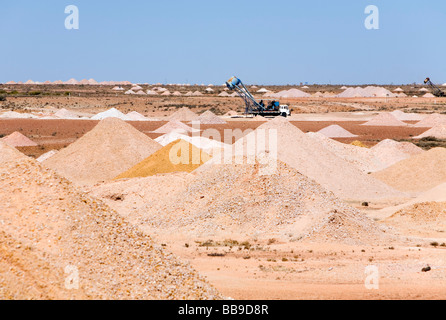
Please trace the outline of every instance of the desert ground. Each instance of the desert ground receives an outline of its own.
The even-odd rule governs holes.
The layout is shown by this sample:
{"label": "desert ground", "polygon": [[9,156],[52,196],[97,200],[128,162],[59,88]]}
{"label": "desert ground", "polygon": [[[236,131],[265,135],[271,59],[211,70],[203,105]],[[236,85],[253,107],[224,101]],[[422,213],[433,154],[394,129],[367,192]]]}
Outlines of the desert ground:
{"label": "desert ground", "polygon": [[[311,86],[303,91],[312,96],[279,98],[293,110],[289,118],[246,118],[241,98],[219,96],[226,88],[217,85],[208,94],[203,86],[142,86],[146,91],[162,87],[182,95],[139,95],[113,91],[114,86],[62,85],[0,85],[0,94],[7,98],[0,105],[0,251],[4,258],[0,263],[0,299],[235,299],[239,300],[366,299],[446,299],[446,137],[443,132],[446,125],[446,98],[424,98],[416,85],[400,86],[406,97],[335,97],[345,91],[339,86]],[[260,128],[277,132],[277,167],[273,174],[260,175],[266,164],[246,162],[246,153],[236,154],[243,160],[220,164],[216,161],[222,149],[245,145]],[[212,130],[222,138],[228,130],[242,132],[228,141],[208,141],[197,146],[206,156],[205,161],[182,166],[168,163],[172,145],[181,138],[192,146],[197,137],[190,122],[208,111],[208,116],[200,124],[200,133]],[[75,266],[79,277],[78,288],[67,287],[67,265]],[[276,92],[292,89],[296,86],[257,86]],[[274,148],[269,139],[263,151],[267,154]],[[119,117],[137,112],[140,119]],[[198,96],[185,96],[186,92],[202,92]],[[385,86],[392,93],[398,86]]]}

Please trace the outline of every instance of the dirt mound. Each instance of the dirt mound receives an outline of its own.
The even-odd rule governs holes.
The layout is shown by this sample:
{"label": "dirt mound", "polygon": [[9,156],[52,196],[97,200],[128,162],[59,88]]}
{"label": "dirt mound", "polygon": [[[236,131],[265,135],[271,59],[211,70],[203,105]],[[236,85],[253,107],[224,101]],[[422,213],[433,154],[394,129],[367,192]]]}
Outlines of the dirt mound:
{"label": "dirt mound", "polygon": [[410,219],[416,222],[442,222],[446,227],[446,202],[426,202],[422,203],[418,203],[399,211],[394,214],[391,218],[401,217],[405,217]]}
{"label": "dirt mound", "polygon": [[208,299],[222,298],[219,294],[196,273],[192,268],[161,248],[157,248],[150,238],[134,227],[103,203],[79,191],[69,182],[48,169],[45,169],[29,158],[23,156],[15,161],[0,161],[0,210],[2,214],[2,227],[0,233],[0,299],[36,299],[55,300],[86,299],[109,300],[134,299]]}
{"label": "dirt mound", "polygon": [[169,122],[156,130],[152,132],[155,133],[160,133],[167,134],[173,132],[182,133],[197,132],[197,129],[194,129],[181,122],[177,120],[170,120]]}
{"label": "dirt mound", "polygon": [[405,142],[397,142],[393,140],[386,140],[382,141],[371,149],[342,143],[331,139],[319,133],[307,133],[308,136],[322,143],[324,147],[331,151],[338,156],[356,167],[365,173],[380,171],[400,161],[408,158],[416,154],[422,153],[423,150],[411,143]]}
{"label": "dirt mound", "polygon": [[229,117],[238,116],[238,113],[236,111],[232,110],[230,111],[229,111],[223,116]]}
{"label": "dirt mound", "polygon": [[[306,176],[314,180],[333,193],[340,198],[346,200],[367,201],[392,198],[402,196],[402,194],[357,169],[349,163],[324,147],[322,143],[315,141],[285,119],[279,117],[259,126],[257,130],[247,135],[235,143],[233,147],[235,154],[239,153],[240,148],[245,154],[260,154],[265,151],[273,154],[277,151],[277,155],[278,159],[293,167]],[[261,138],[266,136],[265,146],[249,143],[252,141],[256,142],[257,137]],[[277,135],[277,140],[273,139]]]}
{"label": "dirt mound", "polygon": [[441,114],[435,113],[425,117],[425,118],[413,126],[417,127],[421,127],[432,128],[438,125],[446,125],[446,116]]}
{"label": "dirt mound", "polygon": [[92,130],[66,148],[62,149],[54,156],[43,162],[43,164],[53,169],[74,182],[81,184],[93,184],[102,181],[112,179],[121,173],[130,168],[161,148],[159,144],[130,125],[119,119],[115,118],[108,118],[103,120]]}
{"label": "dirt mound", "polygon": [[188,142],[192,144],[201,149],[207,153],[212,153],[212,150],[216,149],[220,149],[226,147],[224,143],[204,137],[198,136],[194,136],[190,137],[186,135],[176,132],[171,132],[155,139],[155,141],[159,143],[163,146],[165,146],[175,141],[180,139]]}
{"label": "dirt mound", "polygon": [[136,212],[144,227],[161,235],[175,234],[179,233],[189,238],[217,237],[238,239],[248,237],[263,239],[278,238],[287,241],[305,240],[356,243],[370,243],[380,239],[383,235],[374,223],[356,210],[348,206],[317,184],[279,161],[275,175],[261,175],[261,164],[236,164],[204,165],[194,172],[184,188],[167,196],[163,201],[150,204]]}
{"label": "dirt mound", "polygon": [[374,173],[373,176],[398,190],[410,192],[421,192],[426,191],[446,182],[446,148],[435,148],[401,161],[384,170]]}
{"label": "dirt mound", "polygon": [[446,139],[446,124],[442,125],[437,125],[431,129],[418,136],[414,137],[414,139],[420,139],[428,137],[433,137],[439,139]]}
{"label": "dirt mound", "polygon": [[59,110],[53,115],[56,116],[57,118],[64,119],[79,119],[80,117],[76,114],[64,108]]}
{"label": "dirt mound", "polygon": [[415,113],[406,113],[400,110],[396,110],[390,113],[395,116],[398,120],[403,121],[421,121],[424,117],[423,115]]}
{"label": "dirt mound", "polygon": [[318,131],[320,133],[330,138],[346,138],[357,137],[357,135],[355,135],[346,130],[340,126],[338,125],[332,125],[330,126],[325,128]]}
{"label": "dirt mound", "polygon": [[15,132],[1,139],[4,142],[10,146],[15,147],[23,147],[34,146],[38,146],[38,144],[28,138],[19,132]]}
{"label": "dirt mound", "polygon": [[289,90],[284,90],[277,93],[267,93],[263,96],[265,97],[276,98],[294,98],[311,97],[311,95],[298,89],[291,89]]}
{"label": "dirt mound", "polygon": [[345,98],[366,97],[396,97],[396,94],[393,93],[386,89],[381,87],[369,86],[365,88],[358,87],[354,88],[347,88],[345,91],[335,97]]}
{"label": "dirt mound", "polygon": [[403,233],[428,238],[444,238],[444,233],[446,229],[446,202],[424,202],[420,203],[416,203],[401,209],[385,220],[385,223],[402,231]]}
{"label": "dirt mound", "polygon": [[414,205],[429,202],[446,202],[446,182],[425,192],[413,199],[400,205],[385,208],[380,210],[380,216],[384,216],[389,217],[397,212],[407,208]]}
{"label": "dirt mound", "polygon": [[227,122],[222,119],[209,110],[208,110],[204,112],[204,113],[200,115],[198,121],[202,124],[226,124]]}
{"label": "dirt mound", "polygon": [[174,113],[168,118],[170,120],[185,121],[192,121],[200,119],[198,118],[200,117],[188,108],[187,107],[183,107]]}
{"label": "dirt mound", "polygon": [[383,164],[382,169],[386,168],[398,162],[411,157],[412,156],[423,153],[423,149],[420,148],[413,144],[409,142],[399,142],[389,139],[387,139],[382,141],[370,149],[372,152],[374,157]]}
{"label": "dirt mound", "polygon": [[38,117],[28,113],[21,113],[13,111],[7,111],[0,115],[0,118],[5,119],[25,119],[38,118]]}
{"label": "dirt mound", "polygon": [[129,112],[126,116],[131,120],[134,121],[144,121],[149,120],[146,117],[139,113],[135,111],[131,111],[133,112]]}
{"label": "dirt mound", "polygon": [[14,161],[18,159],[22,159],[24,156],[23,154],[13,147],[10,146],[1,140],[0,141],[0,163],[6,162],[10,162]]}
{"label": "dirt mound", "polygon": [[210,159],[209,155],[204,152],[193,145],[183,140],[177,140],[167,145],[133,167],[117,176],[116,179],[120,179],[146,177],[162,173],[181,172],[192,172]]}
{"label": "dirt mound", "polygon": [[108,110],[100,113],[90,118],[92,119],[90,120],[103,120],[107,118],[116,118],[127,121],[131,120],[131,119],[120,111],[115,108],[112,108]]}
{"label": "dirt mound", "polygon": [[365,173],[377,171],[381,170],[384,168],[382,163],[376,159],[370,149],[343,143],[333,140],[320,133],[314,133],[310,132],[306,134],[311,138],[323,144],[323,146],[339,157],[346,161],[363,172]]}
{"label": "dirt mound", "polygon": [[401,121],[396,118],[393,114],[389,113],[382,113],[380,114],[369,121],[363,124],[365,126],[408,126],[408,124]]}
{"label": "dirt mound", "polygon": [[89,187],[88,193],[94,197],[100,199],[116,211],[128,221],[133,224],[140,226],[142,217],[135,214],[140,209],[151,204],[155,205],[161,201],[160,199],[177,192],[185,188],[191,174],[186,172],[173,172],[175,173],[160,174],[143,178],[138,178],[115,180]]}

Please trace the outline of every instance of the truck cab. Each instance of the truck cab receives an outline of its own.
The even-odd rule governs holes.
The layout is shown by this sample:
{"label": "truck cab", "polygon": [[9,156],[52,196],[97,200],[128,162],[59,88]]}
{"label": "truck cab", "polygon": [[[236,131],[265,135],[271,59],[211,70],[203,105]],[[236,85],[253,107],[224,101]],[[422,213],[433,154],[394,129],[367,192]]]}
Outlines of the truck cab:
{"label": "truck cab", "polygon": [[281,116],[286,117],[290,116],[291,114],[291,112],[288,105],[280,105],[279,109]]}

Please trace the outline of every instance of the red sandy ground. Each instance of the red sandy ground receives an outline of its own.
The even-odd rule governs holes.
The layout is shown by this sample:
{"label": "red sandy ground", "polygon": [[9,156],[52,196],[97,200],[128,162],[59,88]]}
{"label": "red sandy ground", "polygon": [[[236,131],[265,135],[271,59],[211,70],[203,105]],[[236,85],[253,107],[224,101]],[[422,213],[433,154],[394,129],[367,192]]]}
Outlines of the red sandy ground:
{"label": "red sandy ground", "polygon": [[[9,120],[0,120],[0,135],[8,135],[16,131],[20,132],[40,145],[37,147],[30,147],[20,148],[21,151],[30,156],[37,157],[52,149],[58,150],[65,147],[79,138],[92,129],[99,121],[81,120],[45,120],[23,119],[13,119]],[[349,143],[355,140],[359,140],[370,146],[375,144],[384,139],[392,139],[396,140],[409,139],[426,131],[426,128],[401,127],[381,127],[361,126],[365,122],[349,121],[334,122],[326,121],[315,122],[305,121],[291,122],[304,132],[314,132],[333,124],[337,124],[358,136],[357,138],[337,139],[342,142]],[[250,129],[255,129],[264,122],[249,121],[228,121],[228,124],[222,125],[200,125],[202,130],[213,128],[219,131],[223,138],[225,129],[239,129],[243,131]],[[150,133],[165,124],[165,121],[157,121],[155,122],[129,122],[136,128],[154,139],[162,135]]]}

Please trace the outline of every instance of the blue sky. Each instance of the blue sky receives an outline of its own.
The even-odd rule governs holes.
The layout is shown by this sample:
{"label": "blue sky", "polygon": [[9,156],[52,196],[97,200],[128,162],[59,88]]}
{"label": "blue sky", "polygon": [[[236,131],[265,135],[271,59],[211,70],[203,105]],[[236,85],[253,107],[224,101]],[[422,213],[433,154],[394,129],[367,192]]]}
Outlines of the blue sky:
{"label": "blue sky", "polygon": [[[446,66],[443,61],[446,50],[446,1],[384,0],[311,0],[244,0],[240,1],[170,0],[161,1],[49,0],[39,1],[18,0],[1,3],[0,28],[2,35],[0,45],[0,82],[33,80],[37,81],[93,78],[99,81],[110,80],[156,83],[208,83],[222,84],[234,74],[249,84],[298,84],[302,82],[328,84],[397,84],[422,82],[427,75],[438,83],[446,82]],[[380,9],[380,30],[368,30],[364,27],[365,7],[372,4]],[[75,5],[79,8],[80,30],[66,30],[64,24],[66,16],[64,12],[66,5]]]}

